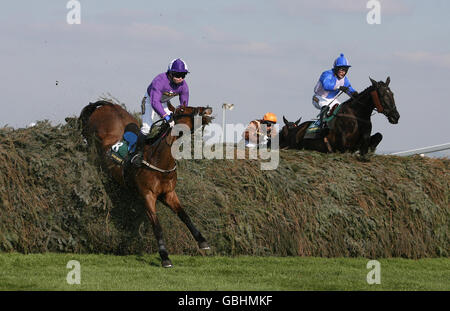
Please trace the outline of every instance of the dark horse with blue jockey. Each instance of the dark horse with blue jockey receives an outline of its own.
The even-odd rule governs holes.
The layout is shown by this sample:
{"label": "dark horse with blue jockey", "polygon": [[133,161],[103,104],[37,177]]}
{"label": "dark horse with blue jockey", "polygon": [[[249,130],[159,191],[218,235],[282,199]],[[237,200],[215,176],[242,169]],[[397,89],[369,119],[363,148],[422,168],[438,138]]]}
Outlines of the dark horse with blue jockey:
{"label": "dark horse with blue jockey", "polygon": [[319,131],[319,135],[311,135],[310,131],[314,130],[313,125],[314,121],[308,121],[298,125],[288,121],[284,118],[285,125],[280,132],[280,148],[289,148],[315,150],[322,152],[344,152],[348,151],[352,152],[359,151],[361,156],[365,156],[370,151],[374,151],[382,139],[381,133],[371,134],[372,129],[371,116],[374,110],[385,115],[390,123],[397,124],[400,117],[396,107],[393,92],[389,89],[390,78],[388,77],[385,82],[381,81],[378,82],[370,78],[372,84],[360,93],[350,94],[351,98],[342,104],[331,108],[329,114],[325,116],[324,121],[327,122],[327,126]]}

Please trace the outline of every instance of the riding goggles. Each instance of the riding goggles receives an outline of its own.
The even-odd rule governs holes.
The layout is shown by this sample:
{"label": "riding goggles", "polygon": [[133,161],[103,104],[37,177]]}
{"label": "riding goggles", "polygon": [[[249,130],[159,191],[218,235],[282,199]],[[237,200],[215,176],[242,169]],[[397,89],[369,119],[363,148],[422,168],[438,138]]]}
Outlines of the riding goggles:
{"label": "riding goggles", "polygon": [[348,71],[349,67],[343,66],[335,68],[338,70],[336,71],[342,70],[346,72]]}
{"label": "riding goggles", "polygon": [[272,125],[276,123],[275,122],[269,121],[263,121],[260,123],[268,125]]}
{"label": "riding goggles", "polygon": [[171,72],[172,76],[176,78],[182,78],[184,79],[187,73],[185,72]]}

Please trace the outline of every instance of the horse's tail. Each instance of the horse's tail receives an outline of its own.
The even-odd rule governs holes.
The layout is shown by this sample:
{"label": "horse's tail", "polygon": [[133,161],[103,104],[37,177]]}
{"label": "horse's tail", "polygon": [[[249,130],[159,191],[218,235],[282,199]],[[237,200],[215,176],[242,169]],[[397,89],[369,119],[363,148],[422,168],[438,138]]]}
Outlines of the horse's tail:
{"label": "horse's tail", "polygon": [[90,103],[82,109],[82,110],[78,119],[78,123],[83,134],[83,136],[86,136],[85,129],[86,124],[87,124],[89,119],[92,114],[98,107],[106,105],[113,105],[113,103],[107,101],[101,100],[94,103]]}

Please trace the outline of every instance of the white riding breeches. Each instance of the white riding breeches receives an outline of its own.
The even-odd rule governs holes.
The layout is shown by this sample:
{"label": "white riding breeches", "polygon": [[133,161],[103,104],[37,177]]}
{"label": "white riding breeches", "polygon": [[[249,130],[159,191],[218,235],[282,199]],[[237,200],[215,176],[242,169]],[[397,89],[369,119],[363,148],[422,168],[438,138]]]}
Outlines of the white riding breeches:
{"label": "white riding breeches", "polygon": [[253,148],[261,146],[264,146],[268,144],[268,138],[266,134],[261,140],[259,143],[259,144],[251,142],[247,140],[245,140],[245,146],[249,148]]}
{"label": "white riding breeches", "polygon": [[[142,115],[142,125],[141,132],[145,134],[148,134],[150,130],[153,123],[161,118],[158,114],[153,108],[151,104],[150,97],[146,91],[144,98],[144,112]],[[171,112],[168,108],[167,105],[167,101],[166,103],[162,103],[164,109],[167,114],[171,114]]]}
{"label": "white riding breeches", "polygon": [[340,102],[335,98],[325,98],[317,95],[313,95],[312,100],[314,107],[320,110],[321,108],[325,106],[329,106],[331,103],[336,104],[340,104]]}

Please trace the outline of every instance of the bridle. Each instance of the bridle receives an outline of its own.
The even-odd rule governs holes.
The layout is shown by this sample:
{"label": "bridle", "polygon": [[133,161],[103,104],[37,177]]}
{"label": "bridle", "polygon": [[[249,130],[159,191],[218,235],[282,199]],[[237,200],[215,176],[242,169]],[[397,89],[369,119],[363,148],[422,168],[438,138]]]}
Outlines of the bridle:
{"label": "bridle", "polygon": [[370,94],[374,103],[375,108],[378,113],[382,113],[384,110],[384,109],[380,102],[378,94],[378,90],[374,90],[370,92]]}
{"label": "bridle", "polygon": [[[381,104],[378,93],[378,92],[377,88],[369,92],[375,107],[375,111],[379,113],[383,113],[385,109],[384,108]],[[336,117],[345,117],[355,119],[361,122],[366,123],[371,123],[370,120],[365,120],[353,115],[349,114],[342,113],[338,113],[337,112]],[[350,98],[351,97],[355,103],[363,105],[365,104],[360,101],[361,96],[358,96],[359,98],[350,94]],[[376,113],[372,114],[373,115]]]}
{"label": "bridle", "polygon": [[[163,134],[150,146],[155,146],[149,157],[151,159],[154,152],[158,149],[160,144],[163,140],[163,138],[167,145],[167,143],[165,139],[164,139],[168,134],[171,129],[168,125],[166,128]],[[169,173],[175,171],[177,167],[177,164],[175,163],[174,167],[168,170],[159,168],[155,166],[143,159],[142,164],[147,168],[163,173]],[[158,122],[163,122],[163,119],[156,121],[155,124]]]}
{"label": "bridle", "polygon": [[[154,152],[158,149],[161,142],[164,141],[168,147],[172,147],[173,143],[173,141],[170,145],[165,138],[168,136],[172,129],[171,127],[167,126],[163,134],[150,146],[155,146],[155,147],[149,157],[151,159]],[[142,160],[142,164],[144,164],[147,168],[163,173],[169,173],[175,171],[177,167],[177,164],[175,163],[174,167],[168,170],[163,169],[159,168],[144,160]],[[174,114],[173,119],[177,120],[184,117],[190,117],[192,120],[195,116],[196,115],[203,116],[203,114],[200,114],[199,111],[198,107],[195,107],[193,113]],[[155,122],[155,123],[159,122],[163,122],[163,119],[161,119]]]}

